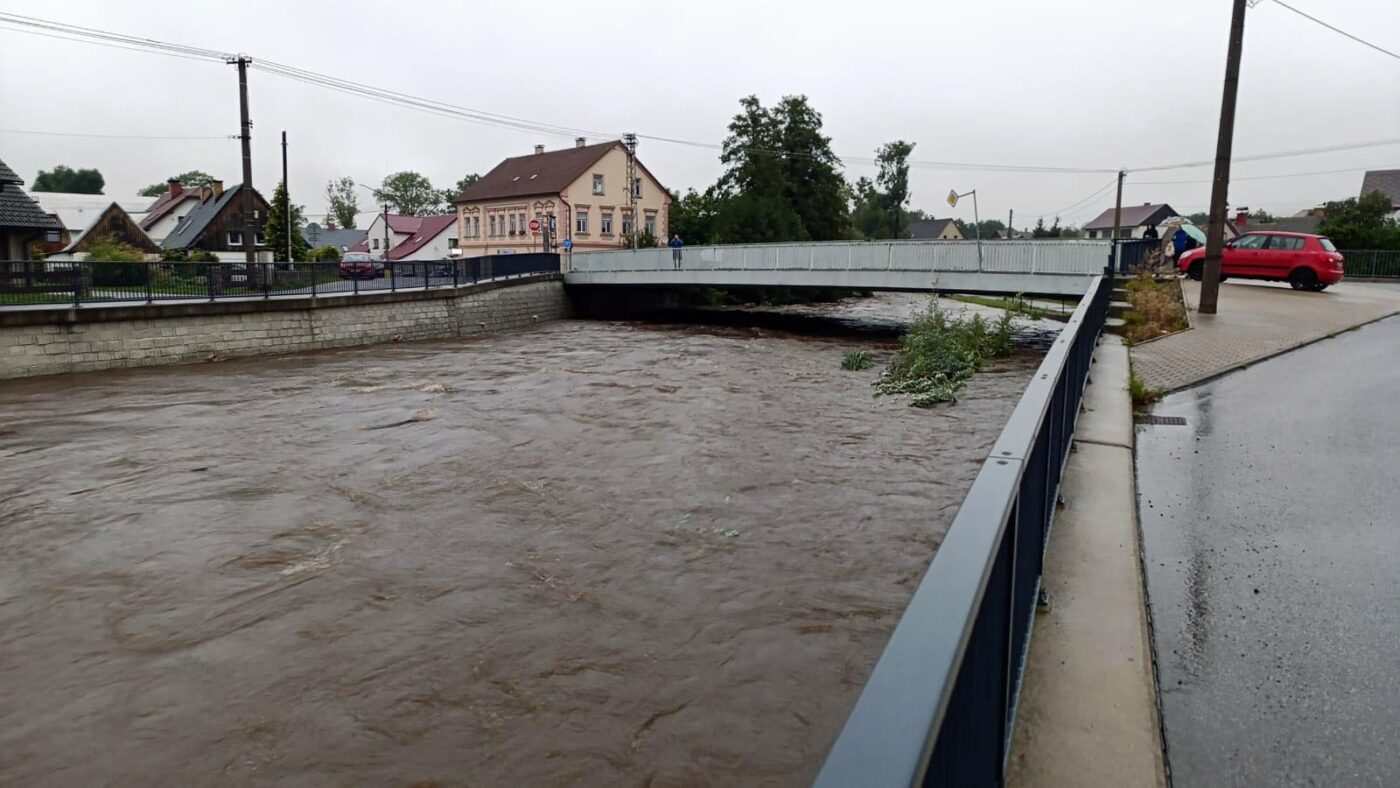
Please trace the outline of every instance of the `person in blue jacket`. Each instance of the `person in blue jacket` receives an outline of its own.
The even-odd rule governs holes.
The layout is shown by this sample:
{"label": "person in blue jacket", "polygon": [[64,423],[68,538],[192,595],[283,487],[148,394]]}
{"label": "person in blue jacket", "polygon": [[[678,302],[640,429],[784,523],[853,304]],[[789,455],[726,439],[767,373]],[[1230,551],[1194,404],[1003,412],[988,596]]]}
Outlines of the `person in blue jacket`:
{"label": "person in blue jacket", "polygon": [[1190,236],[1184,229],[1179,227],[1173,235],[1172,241],[1176,259],[1179,259],[1181,254],[1189,247]]}
{"label": "person in blue jacket", "polygon": [[679,270],[682,260],[682,249],[684,242],[679,238],[678,234],[673,234],[672,239],[667,243],[671,249],[674,268]]}

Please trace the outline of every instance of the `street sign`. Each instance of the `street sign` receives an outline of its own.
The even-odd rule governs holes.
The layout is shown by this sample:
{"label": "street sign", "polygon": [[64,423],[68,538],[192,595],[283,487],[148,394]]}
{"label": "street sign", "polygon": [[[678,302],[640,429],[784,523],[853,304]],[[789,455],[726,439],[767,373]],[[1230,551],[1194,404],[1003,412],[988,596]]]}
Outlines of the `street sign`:
{"label": "street sign", "polygon": [[533,233],[538,233],[541,228],[541,221],[537,218],[531,218],[528,223],[528,229]]}
{"label": "street sign", "polygon": [[959,195],[957,194],[955,190],[950,190],[948,194],[947,199],[948,204],[952,207],[956,207]]}
{"label": "street sign", "polygon": [[572,249],[573,243],[571,239],[565,239],[562,243],[562,247],[567,251]]}

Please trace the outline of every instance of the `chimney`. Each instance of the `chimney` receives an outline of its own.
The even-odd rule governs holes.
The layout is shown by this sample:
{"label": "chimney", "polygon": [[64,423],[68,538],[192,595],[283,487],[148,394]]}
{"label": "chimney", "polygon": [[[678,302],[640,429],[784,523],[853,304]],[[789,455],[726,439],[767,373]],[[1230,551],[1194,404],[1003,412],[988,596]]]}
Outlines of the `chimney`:
{"label": "chimney", "polygon": [[583,148],[586,144],[586,137],[576,137],[575,144],[576,148]]}
{"label": "chimney", "polygon": [[224,193],[223,180],[212,180],[212,195],[216,200]]}
{"label": "chimney", "polygon": [[176,178],[172,178],[167,180],[168,188],[169,197],[179,197],[184,191],[182,183]]}
{"label": "chimney", "polygon": [[536,155],[543,154],[544,150],[544,145],[538,144],[534,146],[534,152]]}
{"label": "chimney", "polygon": [[1235,219],[1236,226],[1243,229],[1247,224],[1249,216],[1247,209],[1238,209]]}
{"label": "chimney", "polygon": [[199,189],[199,199],[202,204],[208,201],[212,194],[212,186],[201,186]]}
{"label": "chimney", "polygon": [[337,229],[334,219],[327,218],[326,223],[326,230],[333,230]]}

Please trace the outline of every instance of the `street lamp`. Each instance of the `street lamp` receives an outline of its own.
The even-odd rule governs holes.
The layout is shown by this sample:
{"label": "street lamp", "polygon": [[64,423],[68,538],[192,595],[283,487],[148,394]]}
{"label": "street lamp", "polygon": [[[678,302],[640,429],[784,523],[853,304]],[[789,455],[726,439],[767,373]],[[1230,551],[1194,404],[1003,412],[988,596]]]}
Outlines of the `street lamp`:
{"label": "street lamp", "polygon": [[955,207],[959,199],[970,195],[973,199],[974,207],[974,223],[975,235],[977,243],[978,267],[979,272],[983,270],[983,259],[980,232],[980,216],[977,205],[976,189],[960,194],[953,190],[948,193],[947,201],[951,207]]}

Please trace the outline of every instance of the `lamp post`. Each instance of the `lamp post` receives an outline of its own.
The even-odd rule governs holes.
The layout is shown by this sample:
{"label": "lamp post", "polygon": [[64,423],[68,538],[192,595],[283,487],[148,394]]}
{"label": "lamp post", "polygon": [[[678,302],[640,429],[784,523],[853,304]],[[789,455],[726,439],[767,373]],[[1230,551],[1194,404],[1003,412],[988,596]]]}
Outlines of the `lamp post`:
{"label": "lamp post", "polygon": [[975,189],[968,192],[959,194],[954,190],[950,190],[947,199],[950,207],[955,207],[959,199],[970,195],[973,199],[974,207],[974,222],[975,236],[977,244],[978,266],[979,272],[983,270],[983,258],[980,231],[980,214],[978,210],[976,194]]}

